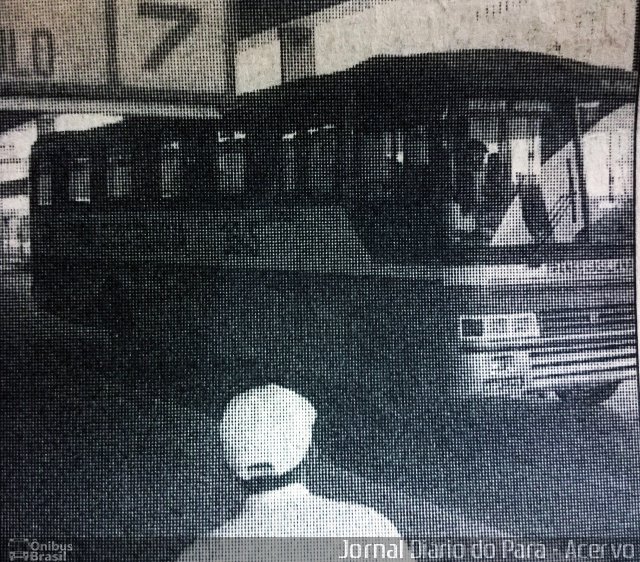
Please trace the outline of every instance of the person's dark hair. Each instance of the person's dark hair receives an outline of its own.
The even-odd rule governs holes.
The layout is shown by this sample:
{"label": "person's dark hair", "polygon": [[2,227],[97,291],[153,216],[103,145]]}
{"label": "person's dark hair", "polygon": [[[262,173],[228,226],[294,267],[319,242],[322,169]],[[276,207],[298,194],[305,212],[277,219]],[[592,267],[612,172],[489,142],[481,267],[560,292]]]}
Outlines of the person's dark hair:
{"label": "person's dark hair", "polygon": [[291,484],[298,483],[306,483],[309,462],[309,458],[305,458],[300,464],[290,471],[280,475],[255,477],[248,480],[238,479],[243,489],[250,494],[255,494],[282,488]]}

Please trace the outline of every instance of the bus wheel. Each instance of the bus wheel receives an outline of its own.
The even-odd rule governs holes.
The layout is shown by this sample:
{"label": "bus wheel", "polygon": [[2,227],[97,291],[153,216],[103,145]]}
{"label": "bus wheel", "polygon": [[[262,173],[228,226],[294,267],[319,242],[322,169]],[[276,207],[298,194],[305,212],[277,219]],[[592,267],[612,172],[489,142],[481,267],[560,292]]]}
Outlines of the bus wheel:
{"label": "bus wheel", "polygon": [[600,404],[613,396],[619,385],[619,381],[596,386],[581,386],[555,391],[560,400],[566,403],[579,406],[594,406]]}

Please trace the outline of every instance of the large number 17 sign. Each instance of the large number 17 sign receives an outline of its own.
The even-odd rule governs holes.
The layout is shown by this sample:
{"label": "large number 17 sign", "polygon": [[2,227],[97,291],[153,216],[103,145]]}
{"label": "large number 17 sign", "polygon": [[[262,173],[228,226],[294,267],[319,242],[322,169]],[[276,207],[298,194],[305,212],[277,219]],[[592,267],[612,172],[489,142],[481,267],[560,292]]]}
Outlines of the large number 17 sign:
{"label": "large number 17 sign", "polygon": [[151,51],[144,62],[142,68],[148,71],[156,71],[169,56],[181,43],[187,39],[199,22],[199,13],[196,7],[188,5],[147,1],[138,3],[138,15],[142,17],[153,18],[174,23],[175,25],[167,31],[160,41]]}

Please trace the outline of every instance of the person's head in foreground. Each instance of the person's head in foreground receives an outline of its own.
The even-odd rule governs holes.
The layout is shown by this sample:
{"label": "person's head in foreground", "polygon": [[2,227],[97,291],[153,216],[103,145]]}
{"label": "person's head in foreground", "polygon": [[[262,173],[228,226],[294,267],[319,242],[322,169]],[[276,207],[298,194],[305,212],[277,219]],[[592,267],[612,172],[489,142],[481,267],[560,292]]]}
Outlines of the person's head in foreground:
{"label": "person's head in foreground", "polygon": [[237,477],[250,489],[273,489],[299,480],[312,442],[313,427],[316,419],[316,410],[308,400],[292,391],[274,384],[269,384],[246,391],[232,399],[224,412],[220,426],[220,434],[226,462]]}
{"label": "person's head in foreground", "polygon": [[292,391],[274,384],[269,384],[243,392],[230,401],[223,415],[219,429],[226,463],[250,494],[237,516],[215,530],[216,537],[398,537],[398,531],[392,523],[373,509],[354,503],[337,501],[313,494],[306,487],[305,467],[308,463],[317,411],[308,400]]}

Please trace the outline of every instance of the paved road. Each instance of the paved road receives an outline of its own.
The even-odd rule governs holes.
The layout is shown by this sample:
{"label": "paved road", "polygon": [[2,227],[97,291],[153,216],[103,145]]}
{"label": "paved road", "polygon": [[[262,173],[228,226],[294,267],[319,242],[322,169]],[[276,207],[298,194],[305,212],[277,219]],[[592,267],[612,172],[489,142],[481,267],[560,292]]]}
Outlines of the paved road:
{"label": "paved road", "polygon": [[[176,548],[228,517],[242,503],[242,493],[223,468],[215,429],[216,403],[210,387],[189,388],[188,399],[155,392],[119,369],[122,362],[111,353],[112,339],[108,333],[67,324],[35,309],[29,298],[29,277],[22,275],[0,276],[2,367],[2,479],[5,497],[2,503],[3,534],[27,534],[52,537],[103,536],[180,536]],[[384,395],[377,397],[378,410],[365,412],[331,412],[331,400],[326,401],[318,428],[318,456],[312,472],[313,487],[324,495],[367,503],[389,516],[407,535],[481,535],[489,529],[525,535],[608,537],[636,532],[640,521],[640,441],[636,385],[628,384],[604,406],[590,410],[570,410],[554,401],[489,401],[441,406],[430,403],[384,405]]]}

